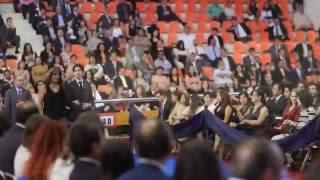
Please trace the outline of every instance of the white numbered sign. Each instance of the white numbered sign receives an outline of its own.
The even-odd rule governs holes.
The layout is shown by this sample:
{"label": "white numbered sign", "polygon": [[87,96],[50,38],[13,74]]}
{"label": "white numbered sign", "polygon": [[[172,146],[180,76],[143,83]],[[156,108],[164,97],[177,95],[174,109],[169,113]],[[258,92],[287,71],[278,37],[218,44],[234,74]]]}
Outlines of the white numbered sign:
{"label": "white numbered sign", "polygon": [[104,125],[104,127],[115,127],[115,119],[113,115],[109,114],[100,114],[100,118],[102,122]]}

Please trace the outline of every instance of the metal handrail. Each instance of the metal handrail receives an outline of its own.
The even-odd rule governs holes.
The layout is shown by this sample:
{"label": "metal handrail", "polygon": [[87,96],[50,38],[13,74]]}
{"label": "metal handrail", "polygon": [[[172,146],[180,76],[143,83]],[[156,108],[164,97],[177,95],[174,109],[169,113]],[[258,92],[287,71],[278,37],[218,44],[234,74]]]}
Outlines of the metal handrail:
{"label": "metal handrail", "polygon": [[109,103],[124,102],[147,102],[156,101],[160,100],[156,97],[147,97],[145,98],[130,98],[114,99],[100,100],[96,100],[93,102],[98,103]]}

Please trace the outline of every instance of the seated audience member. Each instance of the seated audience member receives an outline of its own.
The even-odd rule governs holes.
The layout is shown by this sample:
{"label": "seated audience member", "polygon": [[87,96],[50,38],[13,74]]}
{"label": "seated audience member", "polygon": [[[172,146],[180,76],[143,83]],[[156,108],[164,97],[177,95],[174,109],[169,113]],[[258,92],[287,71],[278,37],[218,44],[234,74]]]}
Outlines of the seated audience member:
{"label": "seated audience member", "polygon": [[177,48],[181,48],[179,46],[179,41],[182,41],[186,51],[188,53],[189,53],[196,49],[195,48],[194,42],[196,38],[196,35],[195,34],[190,32],[191,30],[190,26],[186,25],[184,28],[184,33],[181,34],[178,38]]}
{"label": "seated audience member", "polygon": [[22,56],[21,59],[23,61],[27,64],[28,68],[31,68],[34,64],[35,66],[35,61],[37,57],[37,56],[36,52],[34,52],[31,44],[29,43],[25,43],[23,50]]}
{"label": "seated audience member", "polygon": [[[150,46],[151,48],[151,43],[149,39],[146,34],[146,31],[142,28],[140,28],[140,30],[139,28],[136,36],[134,36],[134,43],[136,46],[137,47],[142,48],[144,50],[149,50]],[[158,43],[160,42],[159,40]],[[159,46],[158,47],[159,49]]]}
{"label": "seated audience member", "polygon": [[256,70],[260,69],[261,65],[261,61],[259,56],[256,53],[254,48],[249,48],[248,53],[248,55],[243,58],[243,63],[245,70],[245,72],[249,72],[252,68],[250,67],[254,66]]}
{"label": "seated audience member", "polygon": [[119,89],[118,88],[120,85],[124,87],[125,90],[133,90],[133,84],[132,79],[131,79],[127,76],[125,74],[125,70],[124,68],[120,68],[119,71],[118,75],[114,80],[114,85],[115,89]]}
{"label": "seated audience member", "polygon": [[210,148],[209,144],[203,141],[197,140],[192,140],[194,141],[187,142],[182,148],[178,156],[176,170],[174,178],[178,180],[211,179],[219,180],[223,179],[220,171],[218,159],[214,153]]}
{"label": "seated audience member", "polygon": [[163,69],[162,67],[158,67],[157,69],[156,67],[156,71],[154,75],[152,75],[151,81],[151,85],[154,84],[156,84],[158,90],[165,90],[165,91],[169,90],[170,84],[170,79],[166,76],[163,74]]}
{"label": "seated audience member", "polygon": [[134,88],[138,87],[136,86],[141,86],[147,91],[151,90],[150,89],[150,87],[149,83],[142,70],[138,69],[136,72],[136,77],[133,83],[134,84]]}
{"label": "seated audience member", "polygon": [[247,21],[253,21],[257,19],[256,13],[255,15],[254,13],[251,9],[250,7],[247,7],[244,12],[244,15],[243,15],[245,23]]}
{"label": "seated audience member", "polygon": [[[292,125],[296,125],[297,121],[299,121],[300,114],[301,108],[301,103],[298,96],[296,91],[292,91],[290,96],[290,100],[288,104],[284,110],[283,113],[281,122],[277,124],[275,128],[277,133],[278,134],[286,134],[294,132],[292,130],[296,128],[294,126],[292,129]],[[277,135],[276,137],[273,137],[273,139],[277,139],[285,136],[283,135]]]}
{"label": "seated audience member", "polygon": [[272,43],[271,47],[265,52],[270,53],[271,57],[271,61],[276,64],[277,64],[277,62],[280,58],[280,50],[283,49],[284,49],[285,52],[284,57],[285,59],[289,59],[289,54],[288,49],[285,44],[281,42],[279,38],[275,37],[277,38],[274,38],[273,45]]}
{"label": "seated audience member", "polygon": [[172,103],[170,98],[168,97],[168,93],[165,93],[167,92],[161,90],[156,93],[156,96],[159,100],[159,107],[158,105],[159,113],[159,119],[163,121],[168,119],[170,113],[172,109]]}
{"label": "seated audience member", "polygon": [[243,67],[241,64],[237,64],[236,66],[235,75],[235,80],[236,78],[239,84],[239,88],[241,89],[245,89],[249,87],[250,85],[249,77],[247,73],[244,72]]}
{"label": "seated audience member", "polygon": [[308,50],[313,50],[313,48],[309,42],[308,43],[308,38],[306,35],[303,41],[304,42],[297,43],[295,47],[295,48],[291,51],[296,53],[298,57],[298,61],[302,61],[304,58],[308,57]]}
{"label": "seated audience member", "polygon": [[94,58],[96,57],[91,56],[89,59],[89,64],[87,64],[84,68],[85,71],[89,71],[89,70],[93,72],[94,76],[93,75],[94,80],[98,81],[99,80],[103,77],[103,69],[101,65],[97,63],[96,59]]}
{"label": "seated audience member", "polygon": [[50,18],[46,20],[46,26],[44,26],[44,28],[40,31],[42,32],[40,32],[44,39],[44,43],[46,43],[55,40],[57,36],[55,27],[53,25],[53,20]]}
{"label": "seated audience member", "polygon": [[112,21],[112,17],[109,16],[110,8],[110,6],[109,5],[105,5],[105,9],[104,13],[99,19],[97,23],[97,26],[101,24],[101,29],[102,27],[103,32],[110,29],[110,27],[111,29],[113,25],[112,23],[113,19]]}
{"label": "seated audience member", "polygon": [[126,61],[127,59],[126,67],[133,69],[132,68],[134,67],[138,69],[141,67],[140,63],[142,63],[142,57],[144,52],[143,48],[139,47],[137,47],[134,43],[133,39],[128,39],[128,46],[126,50]]}
{"label": "seated audience member", "polygon": [[308,91],[311,96],[313,100],[312,102],[312,106],[316,107],[318,106],[320,102],[319,93],[319,86],[317,84],[311,83],[308,86]]}
{"label": "seated audience member", "polygon": [[189,106],[186,107],[182,113],[178,116],[175,118],[180,122],[182,122],[188,120],[194,116],[202,111],[204,107],[203,106],[203,101],[199,96],[194,94],[195,95],[192,95],[190,99]]}
{"label": "seated audience member", "polygon": [[269,113],[267,107],[262,103],[264,99],[264,92],[260,89],[256,90],[253,90],[251,97],[251,100],[253,104],[253,107],[249,113],[242,118],[244,119],[239,122],[241,123],[235,124],[236,123],[231,123],[231,127],[234,127],[240,130],[242,130],[249,134],[253,134],[259,132],[259,130],[266,126],[268,119]]}
{"label": "seated audience member", "polygon": [[123,64],[119,61],[117,59],[117,52],[113,51],[114,52],[111,52],[109,60],[108,60],[103,64],[102,65],[103,69],[103,73],[105,76],[106,81],[110,81],[116,77],[117,76],[120,69],[123,68]]}
{"label": "seated audience member", "polygon": [[222,21],[226,19],[226,15],[224,11],[223,7],[220,6],[216,0],[212,2],[211,6],[208,7],[207,11],[209,16],[211,20],[215,20]]}
{"label": "seated audience member", "polygon": [[47,42],[45,43],[45,47],[43,51],[41,51],[40,57],[43,61],[45,63],[49,65],[50,65],[54,62],[53,61],[55,54],[52,42],[48,41],[50,42]]}
{"label": "seated audience member", "polygon": [[279,84],[280,83],[275,83],[272,88],[272,97],[267,100],[266,105],[268,108],[268,112],[269,112],[272,119],[276,118],[276,116],[282,116],[284,110],[287,104],[287,99],[283,95],[284,89],[283,85]]}
{"label": "seated audience member", "polygon": [[39,128],[41,124],[49,120],[47,117],[37,114],[35,114],[30,117],[27,122],[25,128],[23,136],[22,144],[18,148],[14,158],[14,175],[17,177],[21,177],[23,174],[25,170],[27,162],[30,158],[30,152],[31,144],[33,140],[35,134]]}
{"label": "seated audience member", "polygon": [[263,5],[260,17],[260,20],[269,21],[274,17],[276,17],[273,14],[272,8],[269,1],[266,1]]}
{"label": "seated audience member", "polygon": [[211,34],[208,38],[208,44],[210,44],[210,40],[213,38],[215,39],[218,46],[222,49],[224,46],[224,42],[223,37],[219,34],[217,33],[219,33],[217,28],[212,28]]}
{"label": "seated audience member", "polygon": [[214,83],[217,87],[221,87],[230,86],[233,84],[233,79],[232,81],[233,76],[231,71],[226,69],[225,68],[224,62],[221,60],[219,60],[218,63],[218,67],[214,72]]}
{"label": "seated audience member", "polygon": [[[91,90],[93,94],[92,94],[94,101],[99,100],[108,99],[109,97],[109,95],[104,92],[99,92],[97,88],[97,84],[91,83],[90,82],[91,88]],[[108,105],[103,104],[105,103],[94,103],[94,108],[96,112],[100,113],[107,112],[111,110],[112,110],[110,106]]]}
{"label": "seated audience member", "polygon": [[8,17],[6,20],[6,25],[7,26],[3,27],[2,34],[4,38],[5,36],[4,41],[5,41],[4,52],[3,52],[5,55],[6,48],[9,46],[15,46],[16,49],[15,52],[17,54],[19,53],[20,41],[20,36],[16,34],[16,29],[13,24],[13,20],[12,17]]}
{"label": "seated audience member", "polygon": [[176,13],[175,14],[167,3],[167,0],[160,0],[160,2],[158,6],[157,7],[156,11],[158,19],[158,21],[164,21],[166,22],[177,21],[184,25],[187,24],[181,20]]}
{"label": "seated audience member", "polygon": [[217,61],[221,56],[220,51],[220,47],[218,46],[216,41],[215,38],[211,38],[209,43],[207,47],[205,48],[205,52],[209,60],[212,65],[216,65]]}
{"label": "seated audience member", "polygon": [[71,128],[69,136],[69,147],[74,156],[75,156],[76,160],[74,164],[74,168],[72,171],[69,180],[86,180],[90,179],[93,180],[97,180],[101,178],[102,173],[101,173],[99,160],[101,156],[101,149],[102,143],[104,139],[101,131],[102,123],[100,127],[88,121],[82,123],[78,122]]}
{"label": "seated audience member", "polygon": [[281,175],[283,160],[282,153],[280,149],[276,144],[269,141],[265,139],[251,139],[246,141],[239,144],[236,148],[233,159],[234,165],[234,175],[236,179],[257,180],[272,179],[276,180],[281,179]]}
{"label": "seated audience member", "polygon": [[234,72],[236,69],[236,65],[232,57],[233,56],[229,56],[227,50],[225,48],[221,48],[220,51],[221,57],[220,57],[224,64],[226,70],[228,70]]}
{"label": "seated audience member", "polygon": [[[21,76],[25,78],[24,79],[27,85],[28,84],[30,83],[30,74],[26,66],[25,62],[21,61],[19,61],[18,65],[17,63],[17,68],[14,73],[16,77],[17,76]],[[10,82],[9,82],[10,84],[12,83]]]}
{"label": "seated audience member", "polygon": [[133,145],[135,150],[139,157],[138,161],[138,165],[132,170],[120,176],[119,180],[132,180],[136,179],[145,180],[149,179],[160,180],[166,180],[171,179],[166,176],[163,170],[164,166],[164,163],[168,157],[171,151],[171,147],[172,137],[169,127],[165,123],[161,121],[157,121],[145,120],[138,124],[136,131],[134,131],[133,140]]}
{"label": "seated audience member", "polygon": [[302,5],[298,5],[296,10],[293,14],[293,23],[295,30],[309,30],[313,29],[313,25],[312,21],[308,15],[304,13],[304,7]]}
{"label": "seated audience member", "polygon": [[251,109],[253,108],[252,105],[249,95],[245,92],[243,92],[239,94],[239,101],[240,105],[236,108],[236,115],[239,121],[243,120],[244,117],[249,113],[250,113]]}
{"label": "seated audience member", "polygon": [[276,66],[276,68],[271,72],[273,81],[276,83],[288,82],[289,80],[290,71],[291,71],[289,67],[287,65],[286,61],[282,60],[280,60]]}
{"label": "seated audience member", "polygon": [[164,75],[169,75],[171,71],[172,67],[172,65],[169,60],[165,57],[164,51],[159,51],[158,57],[155,61],[154,64],[155,64],[155,68],[162,67]]}
{"label": "seated audience member", "polygon": [[106,142],[103,146],[102,150],[101,167],[103,173],[102,175],[103,179],[116,179],[120,177],[123,174],[133,169],[134,167],[134,158],[131,150],[130,143],[124,140],[112,139],[110,139],[106,141]]}
{"label": "seated audience member", "polygon": [[37,130],[34,135],[30,148],[30,159],[27,161],[23,175],[31,179],[68,179],[73,168],[73,165],[69,162],[65,162],[62,158],[65,147],[65,143],[67,132],[66,128],[62,122],[52,121],[49,120],[42,123]]}
{"label": "seated audience member", "polygon": [[266,29],[266,30],[269,34],[269,38],[271,41],[277,38],[283,41],[288,40],[289,40],[288,33],[287,29],[286,28],[283,23],[282,23],[280,19],[276,18],[275,18],[269,25]]}
{"label": "seated audience member", "polygon": [[45,63],[44,64],[40,58],[36,58],[36,63],[31,69],[31,77],[34,84],[40,81],[43,81],[44,82],[46,78],[46,75],[48,71],[48,67]]}
{"label": "seated audience member", "polygon": [[185,108],[189,106],[190,101],[190,97],[186,94],[180,94],[182,95],[178,95],[178,99],[169,115],[168,120],[167,120],[170,125],[178,124],[179,122],[178,116],[179,117],[181,117],[181,113],[183,112]]}
{"label": "seated audience member", "polygon": [[131,4],[129,4],[124,0],[120,0],[117,6],[117,13],[119,20],[123,22],[127,22],[129,19],[129,17],[132,13],[132,9],[130,5]]}
{"label": "seated audience member", "polygon": [[67,25],[67,17],[65,15],[64,13],[63,15],[62,8],[63,7],[59,6],[57,7],[56,8],[56,14],[52,17],[53,27],[56,29],[60,29],[58,28],[65,29]]}
{"label": "seated audience member", "polygon": [[235,10],[235,6],[233,5],[234,1],[232,0],[227,0],[225,3],[224,8],[224,12],[226,20],[229,20],[236,16]]}
{"label": "seated audience member", "polygon": [[17,113],[16,124],[12,125],[12,126],[6,133],[2,138],[0,142],[0,170],[7,173],[14,174],[14,158],[18,148],[21,144],[26,122],[31,115],[36,114],[39,112],[38,108],[35,104],[30,101],[27,101],[17,107]]}
{"label": "seated audience member", "polygon": [[73,56],[72,48],[72,44],[70,43],[66,43],[64,49],[63,47],[63,51],[60,54],[60,58],[61,56],[63,66],[65,67],[69,65],[71,60],[70,61],[72,54]]}
{"label": "seated audience member", "polygon": [[196,93],[200,91],[201,89],[201,82],[200,78],[196,73],[194,66],[190,66],[187,73],[185,77],[186,88],[188,92],[192,93]]}
{"label": "seated audience member", "polygon": [[61,51],[62,52],[66,45],[68,41],[69,40],[65,37],[63,29],[58,29],[57,31],[57,35],[56,39],[53,40],[53,43],[56,55],[60,55]]}
{"label": "seated audience member", "polygon": [[211,93],[212,91],[212,82],[211,82],[207,79],[202,79],[201,88],[201,93]]}
{"label": "seated audience member", "polygon": [[232,23],[231,27],[227,30],[230,32],[232,32],[236,41],[248,42],[248,41],[252,40],[251,34],[251,30],[249,28],[245,23],[241,22],[238,21],[237,18],[233,18],[231,22],[233,22]]}
{"label": "seated audience member", "polygon": [[103,42],[99,37],[98,39],[98,34],[96,30],[92,30],[92,34],[91,36],[86,43],[86,47],[88,48],[89,54],[92,54],[96,49],[100,43],[104,43]]}
{"label": "seated audience member", "polygon": [[312,49],[309,49],[308,52],[308,56],[301,61],[302,69],[306,75],[311,75],[318,74],[319,70],[318,72],[318,58],[317,60]]}
{"label": "seated audience member", "polygon": [[106,48],[108,52],[117,51],[117,50],[119,47],[119,39],[113,36],[113,34],[112,29],[109,29],[105,31],[103,35],[102,39]]}
{"label": "seated audience member", "polygon": [[186,49],[185,48],[184,42],[181,40],[180,39],[177,43],[175,48],[173,48],[173,53],[175,57],[175,63],[176,67],[180,68],[178,69],[183,69],[184,65],[185,66],[187,59],[188,54]]}

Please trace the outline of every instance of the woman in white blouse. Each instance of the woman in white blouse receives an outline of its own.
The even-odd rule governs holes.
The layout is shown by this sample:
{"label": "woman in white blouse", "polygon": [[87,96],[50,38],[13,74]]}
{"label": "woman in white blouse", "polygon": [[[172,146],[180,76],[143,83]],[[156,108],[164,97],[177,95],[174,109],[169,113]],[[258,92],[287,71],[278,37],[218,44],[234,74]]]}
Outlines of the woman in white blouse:
{"label": "woman in white blouse", "polygon": [[120,25],[120,21],[117,19],[114,20],[112,31],[113,29],[112,35],[113,33],[113,37],[117,38],[122,35],[123,35],[123,33],[122,29]]}
{"label": "woman in white blouse", "polygon": [[103,75],[103,69],[101,65],[96,63],[96,60],[94,56],[90,56],[89,60],[89,64],[86,65],[84,69],[86,71],[87,71],[91,70],[94,74],[94,79],[97,80],[101,79]]}
{"label": "woman in white blouse", "polygon": [[221,60],[220,59],[218,63],[218,67],[214,72],[214,84],[219,87],[229,86],[233,84],[233,79],[232,81],[233,76],[231,71],[230,70],[226,70],[225,67],[224,62]]}

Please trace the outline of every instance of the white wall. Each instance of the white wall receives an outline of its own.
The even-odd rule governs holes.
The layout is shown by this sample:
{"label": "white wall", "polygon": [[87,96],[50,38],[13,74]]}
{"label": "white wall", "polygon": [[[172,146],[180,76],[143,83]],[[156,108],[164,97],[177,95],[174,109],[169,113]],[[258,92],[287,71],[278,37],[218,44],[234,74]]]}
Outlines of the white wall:
{"label": "white wall", "polygon": [[306,0],[304,1],[305,5],[305,13],[309,15],[309,16],[312,20],[315,26],[316,30],[319,28],[320,24],[320,8],[319,10],[320,5],[320,1],[318,0]]}

